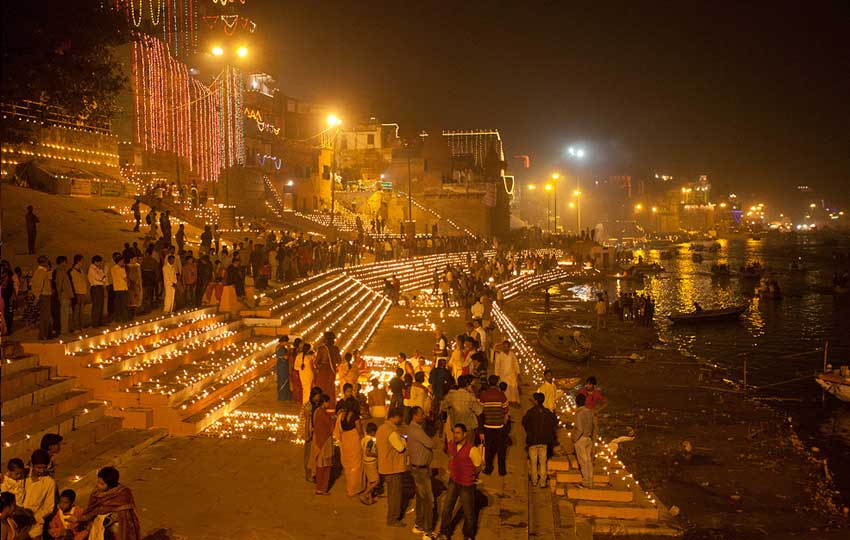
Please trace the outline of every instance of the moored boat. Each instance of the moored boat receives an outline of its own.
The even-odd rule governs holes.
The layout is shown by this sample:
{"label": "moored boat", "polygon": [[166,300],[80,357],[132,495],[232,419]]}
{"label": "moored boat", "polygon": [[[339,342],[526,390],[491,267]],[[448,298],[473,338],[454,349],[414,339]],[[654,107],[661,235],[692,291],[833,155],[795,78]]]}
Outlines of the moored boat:
{"label": "moored boat", "polygon": [[546,352],[558,358],[570,361],[583,361],[589,358],[591,346],[590,340],[579,332],[573,329],[555,326],[555,324],[544,322],[539,328],[537,334],[539,344]]}
{"label": "moored boat", "polygon": [[748,306],[737,306],[729,308],[710,310],[700,310],[689,313],[672,314],[667,317],[675,323],[687,323],[710,322],[714,322],[730,320],[734,320],[747,310]]}
{"label": "moored boat", "polygon": [[848,373],[845,365],[842,371],[819,372],[815,376],[815,381],[827,392],[841,400],[846,402],[850,402],[850,375],[846,374]]}

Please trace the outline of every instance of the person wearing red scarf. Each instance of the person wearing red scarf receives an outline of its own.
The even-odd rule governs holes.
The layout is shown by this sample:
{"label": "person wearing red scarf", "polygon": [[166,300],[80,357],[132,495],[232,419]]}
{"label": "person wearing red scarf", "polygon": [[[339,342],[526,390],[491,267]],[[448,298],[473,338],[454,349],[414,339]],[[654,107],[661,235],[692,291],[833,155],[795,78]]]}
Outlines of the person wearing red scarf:
{"label": "person wearing red scarf", "polygon": [[[91,495],[87,506],[79,520],[81,522],[91,522],[89,538],[108,537],[103,533],[112,532],[111,523],[118,523],[114,528],[113,540],[138,540],[142,538],[140,523],[136,511],[135,503],[131,490],[126,486],[119,484],[119,471],[112,467],[104,467],[98,473],[98,479],[95,490]],[[97,519],[101,516],[108,516],[104,519]]]}

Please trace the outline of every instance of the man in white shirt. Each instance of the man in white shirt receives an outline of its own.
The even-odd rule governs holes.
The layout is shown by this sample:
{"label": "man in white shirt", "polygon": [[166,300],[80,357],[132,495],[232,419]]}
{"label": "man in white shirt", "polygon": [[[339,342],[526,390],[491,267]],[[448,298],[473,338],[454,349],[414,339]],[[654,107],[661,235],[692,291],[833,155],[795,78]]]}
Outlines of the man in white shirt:
{"label": "man in white shirt", "polygon": [[30,538],[41,538],[47,517],[52,514],[55,508],[56,486],[55,480],[46,473],[51,459],[49,454],[46,450],[36,449],[31,456],[31,470],[29,480],[26,485],[25,495],[22,506],[33,513],[35,521],[29,531]]}
{"label": "man in white shirt", "polygon": [[507,340],[505,340],[495,355],[494,369],[500,380],[506,383],[508,387],[505,393],[510,404],[519,404],[518,383],[518,379],[520,372],[518,361],[515,355],[511,350],[511,343]]}
{"label": "man in white shirt", "polygon": [[104,301],[106,292],[107,280],[107,276],[103,266],[103,258],[99,255],[92,256],[92,263],[88,269],[87,275],[90,286],[90,292],[92,303],[92,309],[91,314],[92,322],[92,326],[97,327],[102,326]]}
{"label": "man in white shirt", "polygon": [[483,319],[485,309],[483,303],[479,300],[472,305],[471,310],[472,318],[475,320],[479,320]]}

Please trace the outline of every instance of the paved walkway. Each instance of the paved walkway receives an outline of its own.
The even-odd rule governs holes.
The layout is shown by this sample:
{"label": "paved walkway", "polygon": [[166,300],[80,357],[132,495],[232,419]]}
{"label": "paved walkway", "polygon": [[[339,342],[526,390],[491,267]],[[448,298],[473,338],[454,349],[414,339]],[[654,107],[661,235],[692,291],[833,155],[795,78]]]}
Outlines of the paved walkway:
{"label": "paved walkway", "polygon": [[[302,445],[294,444],[284,432],[278,440],[198,437],[164,439],[128,461],[121,468],[122,479],[133,491],[139,508],[143,531],[158,538],[205,540],[269,540],[310,538],[345,539],[419,539],[410,531],[414,521],[412,500],[407,503],[406,529],[386,528],[386,498],[369,507],[345,496],[344,478],[337,478],[329,496],[315,497],[313,484],[304,481]],[[508,452],[508,476],[481,475],[480,488],[484,503],[478,515],[478,540],[520,540],[528,537],[529,498],[523,430],[521,426],[522,408],[511,410],[513,443]],[[393,356],[400,351],[412,352],[418,349],[428,357],[434,340],[431,332],[394,327],[421,323],[426,314],[424,309],[410,311],[394,307],[365,352],[370,355]],[[269,386],[261,390],[239,409],[245,411],[292,414],[298,411],[297,405],[276,402],[273,387]],[[465,321],[458,315],[441,317],[438,310],[428,310],[428,320],[439,325],[450,335],[461,332]],[[447,456],[438,445],[433,465],[437,472],[437,508],[441,510],[442,494],[446,480]],[[453,538],[462,537],[459,525]],[[526,400],[530,392],[525,391],[521,399]]]}

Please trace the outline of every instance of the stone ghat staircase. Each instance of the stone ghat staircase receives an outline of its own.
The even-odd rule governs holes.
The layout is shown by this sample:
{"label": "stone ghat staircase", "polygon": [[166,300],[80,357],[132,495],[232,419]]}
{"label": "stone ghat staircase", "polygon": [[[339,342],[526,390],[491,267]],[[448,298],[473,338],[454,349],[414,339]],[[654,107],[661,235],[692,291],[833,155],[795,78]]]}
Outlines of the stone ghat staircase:
{"label": "stone ghat staircase", "polygon": [[286,329],[290,335],[299,337],[316,347],[324,331],[333,331],[337,338],[337,344],[342,351],[362,348],[372,335],[391,305],[389,300],[357,279],[343,272],[330,272],[319,277],[308,280],[296,287],[286,287],[286,293],[277,295],[274,304],[257,309],[244,311],[240,313],[251,324],[257,324],[257,332],[265,332],[264,324],[274,324]]}
{"label": "stone ghat staircase", "polygon": [[[53,365],[43,365],[38,356],[33,354],[24,354],[13,357],[4,357],[0,366],[0,387],[2,427],[2,446],[0,450],[0,460],[4,464],[14,456],[28,462],[32,451],[39,447],[41,439],[47,433],[59,434],[64,438],[62,449],[56,459],[60,486],[94,474],[99,468],[108,464],[116,464],[165,436],[165,430],[124,429],[122,418],[108,415],[109,407],[104,401],[96,399],[92,390],[81,386],[80,381],[73,377],[57,375],[57,368]],[[76,472],[74,478],[62,476],[69,471]]]}
{"label": "stone ghat staircase", "polygon": [[680,536],[681,532],[661,502],[644,492],[630,474],[621,469],[612,469],[608,463],[598,457],[594,465],[593,488],[581,487],[582,478],[575,454],[562,457],[552,457],[548,463],[550,489],[557,498],[556,513],[561,528],[566,530],[565,538],[588,538],[592,536],[665,537]]}
{"label": "stone ghat staircase", "polygon": [[49,363],[58,368],[61,375],[73,377],[95,400],[106,405],[105,415],[123,419],[125,427],[142,429],[163,428],[173,435],[192,435],[198,433],[227,412],[241,404],[246,397],[246,390],[260,383],[273,368],[273,354],[276,338],[268,333],[279,333],[277,328],[263,329],[264,336],[241,320],[231,321],[229,314],[216,313],[213,307],[183,312],[159,319],[105,332],[101,335],[76,340],[64,345],[64,354],[49,357]]}
{"label": "stone ghat staircase", "polygon": [[[347,270],[348,273],[373,289],[379,291],[383,289],[383,283],[385,279],[391,279],[394,275],[398,277],[403,291],[411,291],[432,288],[434,271],[445,271],[446,265],[465,266],[468,260],[475,260],[478,254],[471,252],[456,252],[454,253],[445,253],[423,256],[408,260],[402,259],[360,265]],[[495,255],[494,251],[488,251],[483,253],[485,257]]]}

